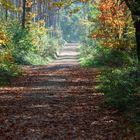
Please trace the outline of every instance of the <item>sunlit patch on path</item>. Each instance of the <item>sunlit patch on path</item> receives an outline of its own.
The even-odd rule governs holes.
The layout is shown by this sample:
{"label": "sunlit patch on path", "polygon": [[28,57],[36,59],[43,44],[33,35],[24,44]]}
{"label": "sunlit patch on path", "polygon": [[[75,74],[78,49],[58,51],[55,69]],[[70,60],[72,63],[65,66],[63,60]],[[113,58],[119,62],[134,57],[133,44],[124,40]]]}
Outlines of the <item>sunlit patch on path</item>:
{"label": "sunlit patch on path", "polygon": [[[123,120],[116,110],[108,110],[100,106],[102,102],[104,97],[102,93],[98,93],[95,89],[96,81],[96,76],[100,72],[96,69],[92,68],[88,69],[79,67],[77,59],[78,53],[76,50],[76,44],[68,44],[62,51],[59,55],[58,59],[51,64],[47,66],[23,66],[24,73],[21,77],[14,81],[11,86],[2,88],[0,88],[0,140],[117,140],[121,140],[124,136],[122,125]],[[131,136],[131,131],[129,131],[129,132]]]}

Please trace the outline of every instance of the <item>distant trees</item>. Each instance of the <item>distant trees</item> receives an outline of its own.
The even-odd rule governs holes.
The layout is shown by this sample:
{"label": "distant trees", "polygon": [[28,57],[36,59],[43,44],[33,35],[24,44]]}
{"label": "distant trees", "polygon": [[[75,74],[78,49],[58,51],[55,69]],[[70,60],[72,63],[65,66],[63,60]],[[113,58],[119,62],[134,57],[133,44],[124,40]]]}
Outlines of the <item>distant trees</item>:
{"label": "distant trees", "polygon": [[30,21],[31,20],[34,22],[36,22],[40,20],[44,20],[46,24],[46,26],[53,26],[54,28],[59,24],[57,23],[59,18],[58,17],[60,6],[59,7],[59,8],[57,7],[58,5],[54,3],[57,3],[57,0],[22,0],[0,0],[0,17],[5,19],[13,17],[16,18],[20,19],[22,27],[23,28],[25,28],[26,24],[28,24]]}
{"label": "distant trees", "polygon": [[[60,9],[66,9],[72,4],[77,2],[81,2],[85,3],[91,1],[92,4],[93,0],[0,0],[0,17],[7,20],[8,18],[12,17],[17,18],[20,20],[22,28],[24,28],[29,25],[31,21],[33,22],[37,22],[40,20],[44,20],[46,25],[47,26],[52,27],[54,31],[55,30],[58,28],[60,22],[59,20],[60,18],[59,13]],[[137,50],[137,54],[139,62],[140,62],[140,19],[139,21],[140,15],[140,1],[138,0],[114,0],[114,5],[112,5],[112,12],[118,7],[118,5],[119,3],[121,8],[123,2],[125,2],[132,14],[132,16],[134,23],[136,31],[135,37],[136,35]],[[100,0],[102,4],[103,2],[108,2],[108,4],[112,1],[110,0],[103,0],[105,1]],[[114,15],[112,23],[117,21],[115,20],[118,19],[118,16],[116,18]],[[116,11],[117,15],[119,15],[120,9],[119,9]],[[124,21],[125,18],[120,18],[120,22]],[[113,15],[115,13],[111,13],[113,17]],[[123,14],[126,14],[127,16],[127,12]],[[115,4],[116,2],[116,6]]]}

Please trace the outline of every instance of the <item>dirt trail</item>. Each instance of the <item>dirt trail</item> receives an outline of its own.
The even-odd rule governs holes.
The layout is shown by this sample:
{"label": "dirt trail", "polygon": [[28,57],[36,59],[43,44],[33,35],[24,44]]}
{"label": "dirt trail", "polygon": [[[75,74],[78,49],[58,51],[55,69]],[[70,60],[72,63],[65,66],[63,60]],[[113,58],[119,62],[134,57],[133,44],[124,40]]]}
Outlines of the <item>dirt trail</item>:
{"label": "dirt trail", "polygon": [[[122,127],[123,120],[120,114],[115,110],[108,110],[100,106],[104,97],[100,94],[97,94],[95,88],[96,82],[95,78],[98,73],[97,69],[89,69],[81,68],[78,64],[77,58],[78,54],[76,50],[76,46],[74,44],[70,44],[64,48],[57,60],[56,60],[51,64],[47,66],[28,66],[24,67],[24,75],[12,83],[11,87],[0,88],[0,140],[124,140],[128,140],[125,135],[126,128]],[[131,137],[134,133],[129,129],[127,129]]]}

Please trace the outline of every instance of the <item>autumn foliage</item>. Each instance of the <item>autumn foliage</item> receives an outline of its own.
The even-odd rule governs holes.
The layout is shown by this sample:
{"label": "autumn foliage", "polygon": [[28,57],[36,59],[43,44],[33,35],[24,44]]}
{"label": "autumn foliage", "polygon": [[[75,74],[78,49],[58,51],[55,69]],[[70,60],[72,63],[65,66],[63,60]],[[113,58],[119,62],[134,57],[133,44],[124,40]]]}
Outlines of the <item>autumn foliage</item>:
{"label": "autumn foliage", "polygon": [[6,45],[9,41],[9,39],[3,29],[1,29],[2,28],[4,27],[1,25],[0,26],[0,46],[2,45],[2,46]]}
{"label": "autumn foliage", "polygon": [[128,48],[132,48],[135,46],[127,40],[129,36],[131,39],[134,35],[134,28],[132,24],[132,18],[128,9],[125,3],[123,3],[117,0],[101,0],[99,4],[98,3],[98,8],[100,11],[100,13],[98,17],[99,23],[99,27],[97,31],[92,33],[90,37],[102,40],[102,43],[104,47],[111,48],[123,48],[127,47],[128,50]]}

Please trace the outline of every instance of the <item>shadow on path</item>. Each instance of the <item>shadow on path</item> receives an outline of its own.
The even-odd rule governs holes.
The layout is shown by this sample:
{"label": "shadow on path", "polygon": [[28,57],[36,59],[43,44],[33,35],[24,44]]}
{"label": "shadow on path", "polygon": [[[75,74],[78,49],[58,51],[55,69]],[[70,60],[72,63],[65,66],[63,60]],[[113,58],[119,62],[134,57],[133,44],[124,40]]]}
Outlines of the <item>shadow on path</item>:
{"label": "shadow on path", "polygon": [[[77,58],[78,53],[75,45],[67,45],[59,55],[58,59],[51,64],[47,66],[27,66],[22,69],[25,71],[24,75],[12,83],[13,84],[9,87],[0,88],[0,140],[121,140],[125,137],[124,133],[125,129],[122,124],[124,123],[122,118],[119,113],[115,110],[108,110],[99,106],[103,101],[104,96],[102,94],[96,93],[95,87],[96,83],[96,75],[99,73],[98,70],[90,68],[91,69],[82,68],[78,65]],[[129,129],[129,135],[133,137],[133,132]]]}

